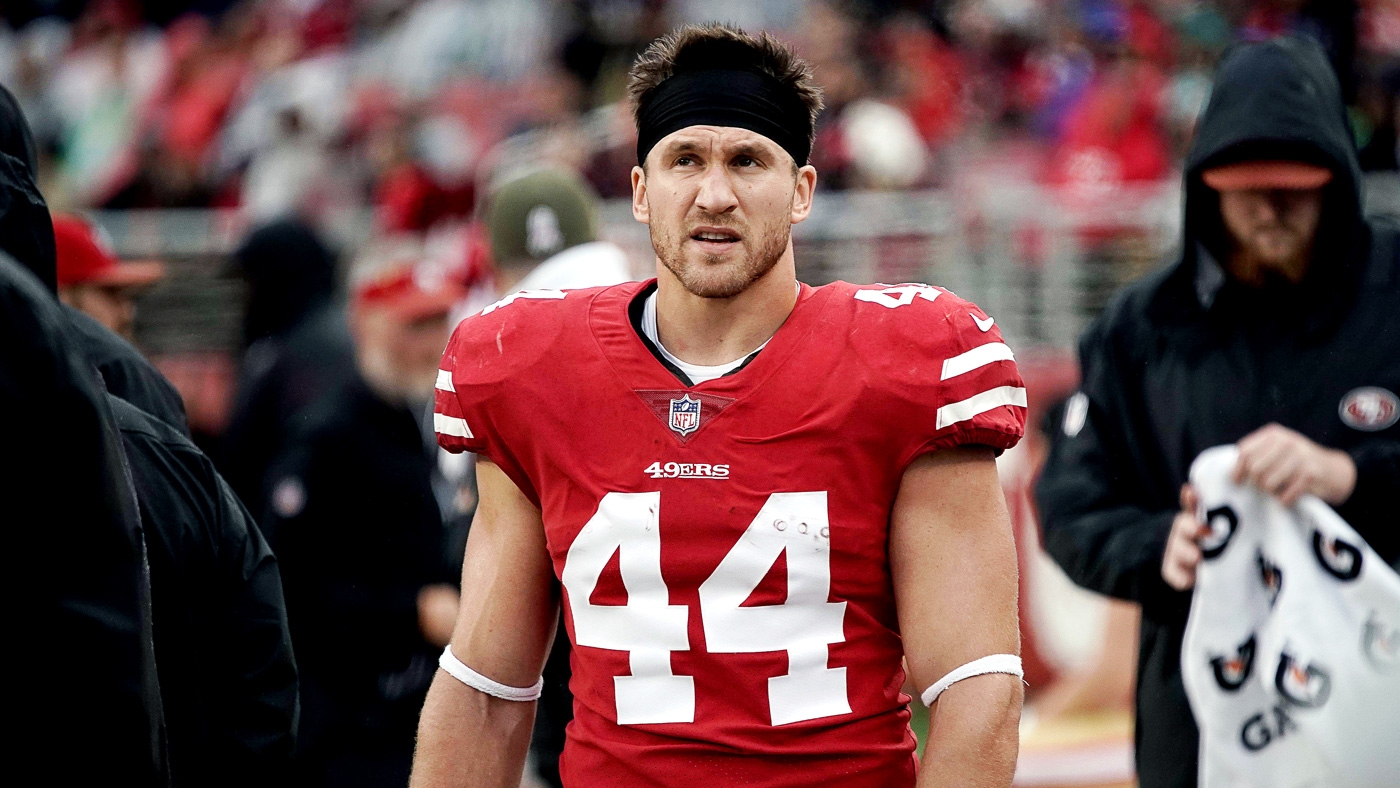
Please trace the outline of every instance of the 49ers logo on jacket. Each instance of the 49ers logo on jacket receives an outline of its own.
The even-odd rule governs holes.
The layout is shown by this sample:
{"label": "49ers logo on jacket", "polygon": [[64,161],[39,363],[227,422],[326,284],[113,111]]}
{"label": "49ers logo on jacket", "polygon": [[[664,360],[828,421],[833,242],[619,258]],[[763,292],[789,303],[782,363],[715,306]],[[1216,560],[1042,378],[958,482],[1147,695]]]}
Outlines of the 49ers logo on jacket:
{"label": "49ers logo on jacket", "polygon": [[1377,387],[1361,387],[1348,392],[1343,398],[1339,406],[1339,414],[1342,421],[1348,426],[1361,431],[1379,431],[1390,427],[1400,420],[1400,401],[1395,394],[1386,389]]}
{"label": "49ers logo on jacket", "polygon": [[1307,708],[1316,708],[1324,704],[1329,696],[1331,683],[1330,674],[1313,663],[1304,664],[1285,651],[1280,657],[1280,661],[1275,677],[1275,686],[1284,699],[1294,705]]}
{"label": "49ers logo on jacket", "polygon": [[1256,638],[1252,633],[1249,638],[1239,646],[1234,657],[1215,656],[1210,661],[1216,682],[1226,692],[1237,692],[1248,679],[1252,671],[1256,648]]}

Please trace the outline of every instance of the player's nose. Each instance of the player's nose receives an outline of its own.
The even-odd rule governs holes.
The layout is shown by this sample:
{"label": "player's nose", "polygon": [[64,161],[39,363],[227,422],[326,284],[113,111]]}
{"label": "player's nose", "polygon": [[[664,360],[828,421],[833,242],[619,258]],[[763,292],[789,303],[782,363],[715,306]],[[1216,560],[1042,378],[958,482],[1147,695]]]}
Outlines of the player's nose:
{"label": "player's nose", "polygon": [[721,214],[730,212],[737,208],[737,197],[728,168],[724,166],[710,166],[703,175],[696,199],[696,207],[709,214]]}

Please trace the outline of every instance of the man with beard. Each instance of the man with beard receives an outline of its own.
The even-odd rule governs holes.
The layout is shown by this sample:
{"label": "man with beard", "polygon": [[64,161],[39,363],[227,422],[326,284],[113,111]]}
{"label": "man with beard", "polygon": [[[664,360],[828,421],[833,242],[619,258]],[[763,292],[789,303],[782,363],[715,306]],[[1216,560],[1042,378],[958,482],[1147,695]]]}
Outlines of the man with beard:
{"label": "man with beard", "polygon": [[433,674],[435,653],[448,642],[457,611],[457,592],[443,554],[444,528],[431,482],[438,452],[425,423],[437,376],[437,363],[450,331],[448,315],[463,294],[454,282],[434,275],[430,266],[367,256],[354,272],[348,326],[354,345],[354,377],[312,404],[269,470],[268,510],[262,521],[283,570],[289,619],[301,678],[302,715],[300,719],[295,784],[309,788],[404,785],[409,777],[417,717]]}
{"label": "man with beard", "polygon": [[1240,450],[1234,481],[1253,485],[1289,506],[1308,493],[1330,504],[1389,562],[1400,560],[1400,534],[1394,515],[1400,481],[1400,335],[1394,324],[1400,301],[1399,235],[1394,223],[1363,218],[1359,166],[1340,88],[1321,48],[1311,41],[1287,38],[1240,47],[1223,60],[1186,165],[1184,237],[1180,259],[1120,292],[1080,341],[1082,388],[1072,398],[1037,489],[1047,550],[1078,585],[1141,604],[1136,736],[1138,773],[1143,788],[1183,788],[1197,784],[1199,736],[1181,679],[1182,642],[1202,551],[1197,540],[1207,536],[1194,490],[1186,483],[1191,463],[1204,449],[1235,442]]}
{"label": "man with beard", "polygon": [[[543,665],[561,608],[573,646],[575,713],[560,765],[564,785],[926,786],[1011,784],[1021,700],[1014,545],[993,458],[1023,434],[1026,390],[990,316],[945,290],[923,285],[810,287],[797,282],[790,228],[810,213],[817,172],[807,163],[821,99],[808,66],[776,39],[713,25],[682,28],[653,43],[634,65],[629,82],[639,130],[633,213],[649,229],[657,258],[656,280],[578,291],[531,291],[508,297],[459,324],[438,373],[436,427],[443,448],[478,452],[480,503],[468,542],[459,618],[422,714],[413,786],[518,785]],[[921,772],[909,723],[902,658],[933,711]]]}

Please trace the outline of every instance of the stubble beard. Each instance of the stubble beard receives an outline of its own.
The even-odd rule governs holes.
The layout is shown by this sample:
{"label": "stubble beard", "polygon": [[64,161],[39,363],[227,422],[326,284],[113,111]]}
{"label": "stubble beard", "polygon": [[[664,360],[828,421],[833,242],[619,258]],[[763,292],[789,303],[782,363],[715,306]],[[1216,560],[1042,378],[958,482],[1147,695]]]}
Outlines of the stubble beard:
{"label": "stubble beard", "polygon": [[[791,228],[789,223],[784,222],[776,226],[765,227],[755,237],[746,237],[742,242],[750,251],[727,261],[722,256],[704,255],[698,262],[688,259],[683,246],[690,237],[685,233],[672,233],[658,227],[656,223],[650,224],[650,236],[659,260],[671,272],[687,291],[698,297],[717,299],[731,298],[742,293],[771,270],[781,258],[789,243]],[[726,227],[726,221],[702,221],[696,223]]]}
{"label": "stubble beard", "polygon": [[1257,285],[1276,284],[1291,284],[1300,281],[1305,273],[1312,255],[1313,240],[1290,228],[1281,228],[1288,236],[1283,243],[1271,243],[1257,236],[1250,238],[1248,244],[1237,244],[1247,261],[1245,267],[1253,272],[1252,278]]}

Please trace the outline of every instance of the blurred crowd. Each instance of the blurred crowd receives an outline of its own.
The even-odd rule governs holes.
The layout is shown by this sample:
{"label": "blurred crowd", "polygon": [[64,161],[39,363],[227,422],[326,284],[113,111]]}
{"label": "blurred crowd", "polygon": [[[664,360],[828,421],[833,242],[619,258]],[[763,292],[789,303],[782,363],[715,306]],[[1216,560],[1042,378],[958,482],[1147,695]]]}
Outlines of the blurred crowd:
{"label": "blurred crowd", "polygon": [[635,135],[622,97],[627,65],[644,44],[677,23],[721,18],[782,33],[813,63],[828,98],[814,158],[826,189],[937,187],[988,161],[1009,163],[1023,179],[1089,189],[1164,178],[1172,172],[1208,91],[1211,65],[1231,42],[1305,31],[1325,43],[1344,82],[1366,168],[1396,168],[1395,98],[1400,86],[1400,4],[1390,0],[1006,0],[725,1],[653,0],[9,0],[0,9],[0,80],[16,94],[37,135],[49,202],[64,208],[242,207],[254,221],[295,212],[313,215],[372,204],[382,231],[419,231],[472,213],[478,193],[506,168],[539,159],[581,171],[601,197],[626,196]]}
{"label": "blurred crowd", "polygon": [[[475,502],[470,469],[435,452],[429,405],[442,346],[457,319],[518,290],[606,285],[634,275],[622,250],[599,239],[597,199],[629,197],[636,131],[623,97],[627,67],[648,42],[681,22],[723,19],[795,40],[827,92],[813,156],[823,191],[942,187],[991,173],[1090,195],[1113,194],[1120,185],[1175,180],[1220,55],[1234,42],[1300,32],[1322,41],[1340,77],[1364,170],[1397,170],[1400,81],[1400,0],[824,0],[5,0],[0,6],[0,84],[12,91],[34,134],[26,173],[55,212],[50,242],[29,215],[12,214],[35,238],[0,227],[0,249],[36,271],[69,309],[61,321],[97,320],[89,336],[132,335],[133,295],[167,273],[151,261],[119,261],[81,211],[141,208],[232,208],[250,228],[228,269],[247,283],[236,389],[228,418],[204,418],[201,397],[173,389],[153,369],[105,383],[120,399],[147,402],[214,457],[210,461],[182,436],[160,435],[244,527],[240,537],[278,559],[276,652],[296,640],[297,675],[278,678],[283,729],[300,713],[300,784],[394,784],[406,773],[417,710],[457,609],[455,578]],[[1047,448],[1039,432],[1003,468],[1020,535],[1028,628],[1026,658],[1040,717],[1127,707],[1132,694],[1135,610],[1078,596],[1037,549],[1029,486]],[[570,704],[566,694],[546,697],[533,760],[547,785]],[[374,225],[364,246],[336,249],[317,235],[331,216],[368,209]],[[1050,401],[1073,385],[1062,364],[1047,372],[1026,363],[1027,380]],[[156,561],[156,617],[167,616],[180,587]],[[172,702],[181,677],[160,675],[169,722],[207,715]],[[338,645],[369,642],[358,661],[341,660]],[[282,740],[267,757],[284,768],[292,745]],[[170,486],[154,475],[137,497]],[[567,671],[567,652],[551,657],[552,671]],[[154,428],[122,427],[148,443]],[[1052,432],[1064,403],[1043,419]],[[228,581],[247,587],[252,569]]]}

